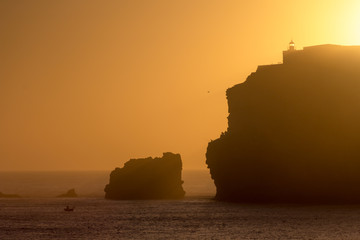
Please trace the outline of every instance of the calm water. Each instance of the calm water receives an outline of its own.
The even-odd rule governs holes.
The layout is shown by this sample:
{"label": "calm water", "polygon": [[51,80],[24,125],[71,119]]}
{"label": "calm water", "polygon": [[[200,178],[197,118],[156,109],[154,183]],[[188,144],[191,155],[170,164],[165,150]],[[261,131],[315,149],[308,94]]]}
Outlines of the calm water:
{"label": "calm water", "polygon": [[[92,197],[82,197],[74,199],[65,199],[53,198],[51,194],[70,187],[64,183],[65,179],[69,179],[69,174],[66,178],[62,177],[58,187],[53,185],[56,191],[49,191],[47,184],[42,183],[36,187],[36,193],[46,197],[38,197],[34,196],[18,199],[0,199],[0,240],[15,239],[360,239],[360,206],[311,206],[289,205],[252,205],[221,203],[212,200],[214,188],[196,180],[188,182],[186,190],[193,194],[183,200],[169,201],[112,201],[103,199],[102,196]],[[78,181],[72,180],[72,184],[81,185],[79,182],[92,182],[94,174],[88,174],[89,179],[83,175]],[[90,194],[101,194],[96,191],[91,191],[87,184],[83,183],[79,192]],[[66,212],[62,209],[67,205],[75,205],[75,212]],[[197,175],[201,179],[201,174],[190,173],[184,180],[190,180]],[[55,180],[43,181],[50,185],[55,184]],[[0,175],[0,181],[6,179],[5,175]],[[7,183],[1,182],[0,187],[4,187]],[[18,176],[18,179],[22,178],[29,179],[29,177]],[[20,194],[25,192],[10,192]],[[33,179],[33,183],[40,183]],[[0,191],[10,193],[1,189]],[[200,194],[196,195],[197,190]]]}
{"label": "calm water", "polygon": [[[360,206],[347,207],[343,206],[307,206],[247,205],[220,203],[204,198],[189,198],[179,201],[110,201],[99,198],[90,198],[68,199],[44,198],[38,199],[32,198],[14,200],[6,199],[0,200],[0,239],[124,239],[360,239]],[[74,212],[66,212],[62,210],[65,205],[72,205],[76,207]]]}

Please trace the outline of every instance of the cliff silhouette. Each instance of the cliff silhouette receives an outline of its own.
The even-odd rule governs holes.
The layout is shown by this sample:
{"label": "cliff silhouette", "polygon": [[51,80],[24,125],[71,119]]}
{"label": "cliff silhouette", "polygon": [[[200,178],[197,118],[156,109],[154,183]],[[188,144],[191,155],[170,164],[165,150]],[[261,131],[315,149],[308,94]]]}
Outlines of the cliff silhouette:
{"label": "cliff silhouette", "polygon": [[130,199],[176,199],[184,197],[185,193],[182,187],[183,182],[181,179],[182,163],[180,154],[174,154],[169,152],[163,154],[163,157],[159,158],[155,158],[147,157],[149,158],[131,159],[125,163],[123,168],[116,168],[110,175],[110,182],[105,188],[105,198],[110,199],[117,199],[121,200]]}
{"label": "cliff silhouette", "polygon": [[226,91],[228,103],[228,129],[217,139],[208,144],[206,161],[217,189],[216,199],[225,201],[260,202],[360,203],[360,46],[319,45],[305,48],[298,51],[290,47],[288,51],[284,51],[284,59],[282,64],[261,66],[242,83],[234,86]]}
{"label": "cliff silhouette", "polygon": [[76,194],[75,189],[69,189],[66,193],[58,195],[57,197],[60,198],[73,198],[78,197],[77,192]]}

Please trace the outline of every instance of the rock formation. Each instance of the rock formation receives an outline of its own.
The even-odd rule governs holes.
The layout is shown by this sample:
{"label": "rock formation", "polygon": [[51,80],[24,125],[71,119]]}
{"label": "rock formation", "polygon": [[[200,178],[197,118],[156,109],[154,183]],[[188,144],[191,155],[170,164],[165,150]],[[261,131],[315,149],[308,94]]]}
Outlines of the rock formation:
{"label": "rock formation", "polygon": [[71,189],[69,190],[65,193],[57,196],[57,197],[62,198],[71,198],[78,197],[77,192],[76,194],[75,189]]}
{"label": "rock formation", "polygon": [[123,168],[116,168],[110,175],[110,182],[105,188],[105,198],[110,199],[175,199],[184,197],[185,193],[182,187],[183,180],[181,180],[182,164],[180,154],[164,153],[162,158],[151,158],[151,157],[139,159],[132,159],[125,163]]}
{"label": "rock formation", "polygon": [[16,194],[7,194],[0,192],[0,198],[20,198],[20,196]]}
{"label": "rock formation", "polygon": [[216,199],[230,201],[253,202],[273,202],[360,203],[360,46],[321,45],[319,46],[307,47],[300,51],[292,49],[285,51],[283,64],[259,66],[256,72],[251,74],[246,81],[227,90],[228,110],[228,129],[217,139],[209,143],[206,155],[208,167],[217,188]]}

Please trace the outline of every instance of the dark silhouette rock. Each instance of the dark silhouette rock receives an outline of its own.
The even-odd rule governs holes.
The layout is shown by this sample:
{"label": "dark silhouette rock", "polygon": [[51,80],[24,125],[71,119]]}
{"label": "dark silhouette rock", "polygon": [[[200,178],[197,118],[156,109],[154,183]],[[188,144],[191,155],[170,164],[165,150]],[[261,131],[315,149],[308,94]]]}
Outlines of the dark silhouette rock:
{"label": "dark silhouette rock", "polygon": [[301,52],[292,48],[284,52],[284,64],[259,66],[256,72],[251,74],[246,81],[227,90],[228,108],[229,112],[227,132],[221,134],[220,138],[209,143],[206,155],[206,161],[217,189],[216,199],[228,201],[255,202],[360,203],[360,46],[323,45],[304,48]]}
{"label": "dark silhouette rock", "polygon": [[182,187],[183,182],[181,179],[182,163],[180,154],[164,153],[162,158],[151,158],[151,157],[139,159],[132,159],[125,163],[123,168],[116,168],[110,175],[110,182],[105,188],[105,198],[110,199],[176,199],[184,197],[185,193]]}
{"label": "dark silhouette rock", "polygon": [[65,193],[57,196],[57,197],[62,198],[71,198],[78,197],[77,192],[76,194],[75,189],[71,189],[69,190]]}
{"label": "dark silhouette rock", "polygon": [[20,198],[20,196],[16,194],[7,194],[0,192],[0,198]]}

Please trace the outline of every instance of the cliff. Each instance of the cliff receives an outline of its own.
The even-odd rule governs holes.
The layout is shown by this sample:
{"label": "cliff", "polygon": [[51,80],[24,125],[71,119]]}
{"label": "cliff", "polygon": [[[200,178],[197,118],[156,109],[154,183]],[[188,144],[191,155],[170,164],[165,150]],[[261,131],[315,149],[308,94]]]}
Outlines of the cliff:
{"label": "cliff", "polygon": [[182,187],[181,173],[182,171],[182,163],[180,154],[164,153],[162,158],[150,158],[152,157],[137,159],[132,159],[125,163],[123,168],[116,168],[110,175],[110,182],[105,188],[105,198],[110,199],[175,199],[184,197],[185,193]]}
{"label": "cliff", "polygon": [[284,51],[284,64],[261,66],[242,83],[227,90],[228,110],[228,129],[219,138],[209,143],[206,155],[206,161],[217,189],[216,199],[230,201],[253,202],[313,202],[320,203],[347,202],[360,203],[360,46],[350,46],[323,45],[305,48],[301,51]]}
{"label": "cliff", "polygon": [[65,193],[57,196],[57,197],[62,198],[71,198],[78,197],[77,192],[76,194],[75,189],[71,189],[69,190]]}

